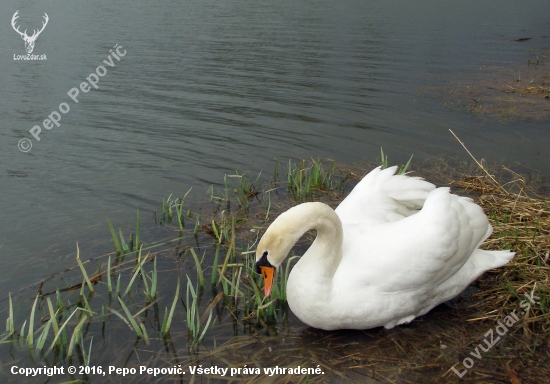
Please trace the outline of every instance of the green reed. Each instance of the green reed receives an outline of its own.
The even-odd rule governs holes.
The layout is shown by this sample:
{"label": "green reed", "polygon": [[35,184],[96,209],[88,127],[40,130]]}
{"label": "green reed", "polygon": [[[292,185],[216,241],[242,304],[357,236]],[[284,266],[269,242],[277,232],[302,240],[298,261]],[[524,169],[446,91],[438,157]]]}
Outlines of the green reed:
{"label": "green reed", "polygon": [[[287,189],[291,196],[298,202],[307,201],[315,198],[324,193],[333,191],[342,192],[345,188],[345,179],[337,178],[335,174],[335,162],[333,162],[327,167],[322,160],[316,160],[312,158],[310,165],[304,160],[297,164],[289,160],[286,175],[287,185]],[[278,178],[278,171],[275,173]]]}
{"label": "green reed", "polygon": [[[398,166],[398,168],[396,172],[396,174],[401,175],[405,174],[410,167],[411,162],[413,157],[413,155],[411,155],[411,156],[405,165],[402,165]],[[385,155],[382,146],[381,148],[381,169],[385,169],[388,168],[388,159],[387,155]]]}

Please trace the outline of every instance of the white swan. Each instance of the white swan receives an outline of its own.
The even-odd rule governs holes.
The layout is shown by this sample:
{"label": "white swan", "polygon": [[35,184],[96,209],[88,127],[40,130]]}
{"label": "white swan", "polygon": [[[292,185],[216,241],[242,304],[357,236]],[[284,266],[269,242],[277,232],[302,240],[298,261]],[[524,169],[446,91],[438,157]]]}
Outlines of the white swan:
{"label": "white swan", "polygon": [[325,204],[314,202],[300,204],[280,215],[265,232],[256,251],[256,269],[264,275],[266,297],[270,294],[275,269],[279,267],[292,247],[307,230],[316,229],[317,235],[315,241],[292,269],[287,284],[287,297],[289,306],[299,319],[313,327],[327,330],[342,329],[366,329],[381,326],[388,328],[412,321],[415,317],[423,315],[439,304],[456,296],[486,270],[502,266],[513,258],[514,253],[509,251],[485,251],[477,248],[491,234],[492,229],[482,209],[468,198],[450,194],[449,188],[438,188],[420,178],[395,174],[396,166],[382,171],[379,167],[367,174],[335,211]]}

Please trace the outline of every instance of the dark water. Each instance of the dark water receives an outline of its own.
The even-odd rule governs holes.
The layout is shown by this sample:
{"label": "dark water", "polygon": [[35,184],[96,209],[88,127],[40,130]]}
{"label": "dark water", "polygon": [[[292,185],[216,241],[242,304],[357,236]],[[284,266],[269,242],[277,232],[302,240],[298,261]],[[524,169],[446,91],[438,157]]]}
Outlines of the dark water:
{"label": "dark water", "polygon": [[[384,2],[250,1],[78,2],[3,1],[0,22],[0,209],[2,221],[0,232],[0,293],[4,294],[61,269],[72,259],[76,241],[89,256],[96,244],[109,244],[108,219],[118,227],[131,227],[138,207],[143,213],[143,221],[150,223],[161,198],[173,193],[183,195],[192,185],[195,196],[202,196],[209,185],[222,183],[224,174],[236,170],[271,173],[276,159],[322,157],[348,163],[376,159],[382,145],[392,161],[404,163],[412,153],[417,160],[441,154],[467,156],[447,130],[451,127],[479,157],[529,165],[547,173],[550,135],[546,122],[527,120],[504,122],[472,116],[465,111],[447,111],[441,98],[418,90],[430,85],[444,85],[448,78],[467,77],[482,65],[520,65],[549,47],[550,5],[547,1],[519,2]],[[11,29],[10,20],[19,9],[21,30],[39,27],[44,11],[50,16],[48,25],[37,40],[33,54],[47,54],[47,61],[19,61],[12,58],[25,53],[23,40]],[[79,94],[77,105],[67,94],[107,59],[116,43],[125,54],[99,81],[98,88]],[[60,126],[42,130],[39,142],[28,132],[60,107],[65,102],[71,110],[61,115]],[[22,154],[16,146],[21,138],[31,139],[32,151]],[[522,44],[511,41],[523,37],[533,37]]]}

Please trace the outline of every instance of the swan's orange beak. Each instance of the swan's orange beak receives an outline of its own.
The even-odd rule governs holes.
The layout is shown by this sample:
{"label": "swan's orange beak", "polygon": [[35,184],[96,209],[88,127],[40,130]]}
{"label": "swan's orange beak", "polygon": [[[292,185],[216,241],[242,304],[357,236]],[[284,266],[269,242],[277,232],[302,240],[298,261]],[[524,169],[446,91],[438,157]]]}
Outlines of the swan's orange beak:
{"label": "swan's orange beak", "polygon": [[271,288],[272,288],[275,269],[274,267],[266,266],[259,266],[261,273],[264,278],[264,287],[265,297],[269,297],[271,292]]}

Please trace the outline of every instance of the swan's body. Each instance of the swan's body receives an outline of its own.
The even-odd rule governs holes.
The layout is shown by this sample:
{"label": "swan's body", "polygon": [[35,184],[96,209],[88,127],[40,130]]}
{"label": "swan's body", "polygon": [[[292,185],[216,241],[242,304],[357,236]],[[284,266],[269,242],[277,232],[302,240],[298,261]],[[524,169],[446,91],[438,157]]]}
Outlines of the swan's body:
{"label": "swan's body", "polygon": [[335,210],[322,203],[303,203],[280,215],[267,230],[256,250],[257,264],[266,278],[266,295],[271,291],[271,281],[268,276],[281,264],[294,244],[309,229],[317,229],[317,238],[292,270],[287,283],[287,297],[290,308],[305,324],[322,329],[365,329],[381,326],[389,328],[408,322],[426,313],[437,305],[456,296],[485,271],[505,265],[515,254],[509,251],[485,251],[477,248],[491,234],[492,228],[481,208],[469,199],[450,194],[448,188],[437,188],[432,184],[421,179],[402,175],[394,175],[396,167],[383,170],[378,168],[369,173]]}

